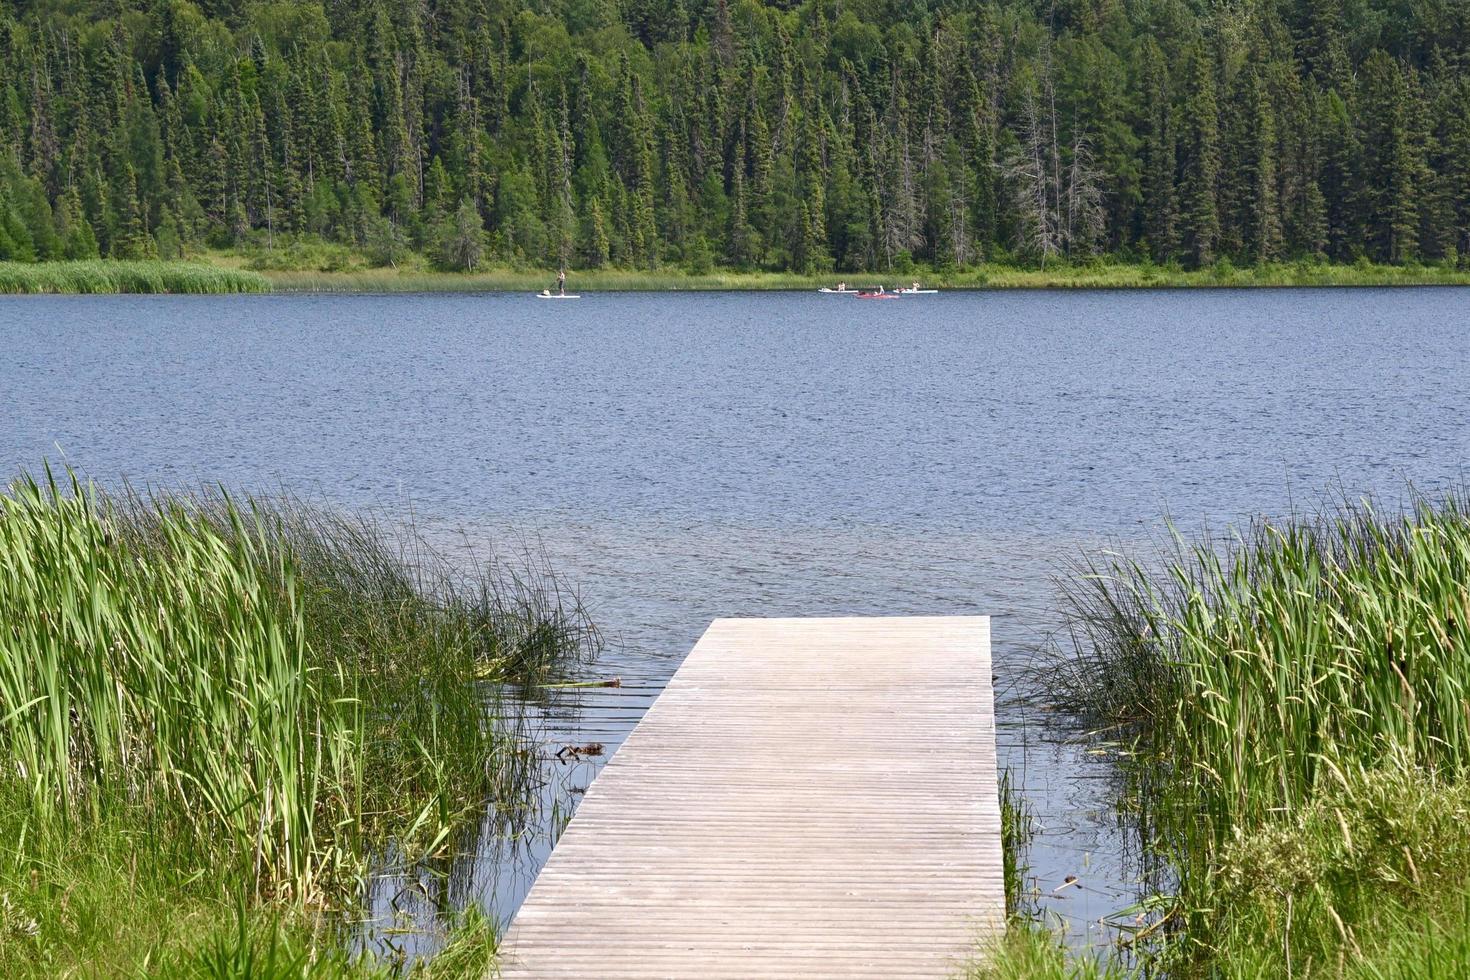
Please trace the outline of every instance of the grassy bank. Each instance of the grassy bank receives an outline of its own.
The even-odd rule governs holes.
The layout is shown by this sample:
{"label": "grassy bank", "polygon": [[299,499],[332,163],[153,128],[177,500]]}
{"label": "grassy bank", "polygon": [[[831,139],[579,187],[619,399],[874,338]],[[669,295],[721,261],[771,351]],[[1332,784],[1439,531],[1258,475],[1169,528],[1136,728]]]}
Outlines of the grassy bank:
{"label": "grassy bank", "polygon": [[249,270],[225,268],[200,262],[89,260],[35,263],[0,262],[0,294],[46,294],[186,293],[191,294],[256,293],[270,291],[272,285],[263,275]]}
{"label": "grassy bank", "polygon": [[[1173,977],[1450,976],[1470,972],[1470,697],[1470,511],[1462,497],[1420,503],[1405,515],[1355,506],[1280,522],[1261,521],[1226,541],[1185,541],[1146,562],[1108,555],[1082,569],[1070,598],[1077,649],[1053,678],[1055,699],[1128,746],[1120,766],[1127,788],[1120,804],[1134,812],[1163,900],[1142,946],[1150,963]],[[1014,940],[1030,949],[1045,937]]]}
{"label": "grassy bank", "polygon": [[[1284,264],[1239,268],[1223,263],[1214,268],[1194,271],[1143,264],[1056,265],[1044,270],[990,265],[959,271],[940,270],[811,276],[792,273],[722,271],[695,275],[673,268],[647,271],[606,269],[571,272],[568,291],[781,290],[809,290],[844,279],[855,285],[897,285],[917,279],[928,286],[949,289],[1062,289],[1207,288],[1327,286],[1470,285],[1470,270],[1419,266]],[[554,285],[555,271],[498,269],[472,273],[449,273],[423,269],[362,268],[334,271],[272,269],[264,272],[278,291],[351,292],[536,291]]]}
{"label": "grassy bank", "polygon": [[[556,286],[556,271],[497,269],[468,273],[453,273],[430,270],[376,268],[334,272],[292,271],[276,270],[263,273],[277,291],[342,293],[443,292],[534,292]],[[796,290],[815,289],[819,282],[809,277],[785,273],[715,273],[696,275],[674,270],[626,270],[606,269],[569,272],[568,292],[655,291]]]}
{"label": "grassy bank", "polygon": [[[6,976],[123,975],[175,970],[181,975],[250,975],[207,967],[211,958],[300,957],[332,975],[372,975],[377,965],[348,962],[343,924],[374,856],[391,848],[408,859],[440,852],[456,830],[491,808],[508,814],[526,803],[531,762],[485,703],[499,682],[537,683],[586,653],[594,637],[574,607],[563,605],[555,591],[487,574],[467,580],[456,575],[414,538],[392,538],[375,525],[287,502],[236,501],[227,496],[106,496],[79,482],[26,479],[0,497],[0,837],[0,967]],[[458,940],[484,953],[466,974],[483,971],[490,946],[486,925],[469,916]]]}
{"label": "grassy bank", "polygon": [[[1299,263],[1236,267],[1225,261],[1201,271],[1139,263],[1102,262],[1082,265],[1054,264],[1045,269],[989,264],[963,270],[914,269],[902,272],[807,275],[785,272],[719,270],[695,273],[678,268],[573,270],[568,289],[579,292],[638,291],[748,291],[809,290],[844,279],[855,285],[897,285],[916,280],[941,289],[1095,289],[1470,285],[1470,270],[1440,266],[1338,265]],[[493,268],[467,273],[438,271],[419,260],[393,267],[374,267],[342,247],[294,250],[285,247],[275,252],[211,252],[188,262],[106,260],[44,263],[0,263],[0,293],[238,293],[271,291],[345,293],[538,291],[556,283],[553,269]]]}

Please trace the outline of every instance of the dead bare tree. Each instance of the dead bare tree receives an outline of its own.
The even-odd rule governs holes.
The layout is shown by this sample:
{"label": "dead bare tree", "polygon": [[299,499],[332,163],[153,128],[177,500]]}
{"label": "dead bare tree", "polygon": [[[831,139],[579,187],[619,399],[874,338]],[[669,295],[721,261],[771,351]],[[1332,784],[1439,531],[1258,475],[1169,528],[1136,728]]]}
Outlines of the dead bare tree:
{"label": "dead bare tree", "polygon": [[1105,227],[1106,217],[1101,186],[1102,174],[1095,164],[1090,141],[1087,136],[1084,124],[1079,121],[1074,125],[1074,136],[1070,163],[1067,170],[1066,203],[1066,241],[1068,255],[1084,251],[1090,253],[1097,252]]}
{"label": "dead bare tree", "polygon": [[1019,218],[1018,243],[1022,249],[1038,255],[1044,269],[1047,259],[1060,253],[1061,230],[1058,226],[1056,202],[1056,179],[1050,144],[1052,128],[1042,119],[1037,90],[1028,87],[1023,102],[1019,144],[1004,161],[1003,173],[1011,189],[1014,207]]}
{"label": "dead bare tree", "polygon": [[968,232],[968,220],[969,204],[962,180],[952,184],[950,189],[948,222],[952,260],[957,266],[964,266],[970,262],[973,254]]}

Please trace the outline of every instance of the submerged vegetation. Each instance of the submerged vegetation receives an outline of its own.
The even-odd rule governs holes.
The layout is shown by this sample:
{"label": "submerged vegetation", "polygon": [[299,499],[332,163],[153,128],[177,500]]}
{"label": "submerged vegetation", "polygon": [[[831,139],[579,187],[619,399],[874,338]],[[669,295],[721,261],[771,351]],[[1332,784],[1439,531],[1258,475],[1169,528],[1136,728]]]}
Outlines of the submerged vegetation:
{"label": "submerged vegetation", "polygon": [[1084,566],[1069,595],[1077,648],[1052,693],[1125,747],[1120,767],[1165,910],[1149,924],[1144,962],[1172,977],[1397,977],[1464,974],[1470,966],[1470,708],[1470,507],[1462,496],[1435,502],[1419,499],[1405,512],[1344,505],[1313,516],[1260,522],[1226,541],[1177,539],[1169,552],[1150,562],[1109,554]]}
{"label": "submerged vegetation", "polygon": [[205,263],[155,260],[108,261],[87,260],[29,263],[0,261],[0,294],[53,293],[180,293],[193,294],[258,293],[271,291],[270,281],[258,272],[223,268]]}
{"label": "submerged vegetation", "polygon": [[[19,479],[0,500],[0,833],[0,967],[9,977],[73,972],[136,973],[168,968],[187,976],[240,975],[217,965],[255,957],[299,958],[325,977],[378,969],[345,956],[346,920],[373,857],[391,850],[408,860],[444,851],[455,831],[488,805],[506,812],[524,805],[529,760],[492,702],[500,682],[536,683],[587,654],[596,637],[578,610],[551,586],[491,573],[460,579],[415,536],[397,540],[375,524],[287,501],[237,500],[226,494],[107,495],[73,478],[60,482]],[[451,946],[481,951],[464,975],[483,972],[491,944],[485,923],[470,915]]]}

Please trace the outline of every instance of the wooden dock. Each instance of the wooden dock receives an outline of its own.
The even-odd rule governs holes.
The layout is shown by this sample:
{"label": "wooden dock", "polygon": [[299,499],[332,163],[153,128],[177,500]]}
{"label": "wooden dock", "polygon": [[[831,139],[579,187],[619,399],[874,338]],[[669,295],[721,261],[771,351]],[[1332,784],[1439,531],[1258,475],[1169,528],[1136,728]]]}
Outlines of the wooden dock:
{"label": "wooden dock", "polygon": [[500,974],[507,978],[568,978],[949,977],[976,955],[981,940],[1003,928],[1004,905],[988,617],[724,619],[714,621],[645,716],[593,783],[516,916],[502,947]]}

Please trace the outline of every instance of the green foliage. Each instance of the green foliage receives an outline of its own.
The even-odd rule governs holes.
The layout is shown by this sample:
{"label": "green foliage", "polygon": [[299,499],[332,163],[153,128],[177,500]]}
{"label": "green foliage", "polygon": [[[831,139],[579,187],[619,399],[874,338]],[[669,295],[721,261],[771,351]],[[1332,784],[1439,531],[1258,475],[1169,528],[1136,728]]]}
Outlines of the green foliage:
{"label": "green foliage", "polygon": [[[225,495],[107,496],[76,480],[44,483],[21,479],[0,500],[0,642],[0,827],[10,843],[0,858],[0,965],[116,961],[102,972],[136,973],[140,957],[181,955],[180,976],[297,974],[308,959],[332,976],[358,966],[334,959],[335,939],[309,913],[353,902],[370,855],[435,853],[453,830],[490,804],[510,818],[528,801],[529,765],[507,728],[513,715],[489,704],[499,683],[538,684],[587,652],[596,635],[550,583],[525,575],[457,575],[416,537],[391,538],[376,525],[286,501],[236,501]],[[119,926],[115,909],[156,906],[180,934],[157,935],[155,924]],[[233,900],[251,922],[234,935],[212,932],[220,905]],[[471,922],[462,959],[484,963],[487,925]],[[278,942],[276,919],[291,921],[290,935]]]}
{"label": "green foliage", "polygon": [[464,272],[473,272],[480,263],[485,247],[483,224],[480,214],[472,201],[466,198],[452,216],[446,218],[440,230],[438,253],[439,262],[447,269]]}
{"label": "green foliage", "polygon": [[[185,293],[204,294],[269,292],[271,283],[257,272],[226,269],[204,264],[184,262],[99,260],[65,261],[39,263],[0,261],[0,294],[15,293]],[[85,237],[83,243],[95,248],[95,241]]]}
{"label": "green foliage", "polygon": [[1012,923],[1002,938],[988,945],[979,952],[974,962],[963,974],[964,980],[1121,980],[1135,975],[1124,967],[1090,955],[1074,953],[1053,930],[1025,921],[1017,921]]}
{"label": "green foliage", "polygon": [[197,854],[170,846],[127,817],[94,824],[86,832],[32,841],[29,803],[11,787],[0,791],[0,838],[26,846],[8,848],[0,862],[0,971],[18,980],[73,976],[144,976],[176,980],[250,980],[278,976],[299,980],[387,980],[395,976],[423,980],[480,980],[489,974],[495,943],[493,925],[473,904],[446,919],[447,928],[439,954],[397,973],[385,963],[350,953],[343,927],[313,910],[277,903],[254,905],[244,902],[229,869],[199,863]]}
{"label": "green foliage", "polygon": [[8,628],[0,663],[0,700],[8,709],[0,730],[0,750],[29,789],[39,827],[67,826],[98,817],[117,801],[151,799],[182,823],[176,832],[220,847],[223,860],[251,860],[263,877],[290,893],[308,894],[323,869],[316,793],[339,794],[355,781],[350,755],[353,720],[322,709],[330,700],[306,665],[293,568],[281,554],[267,555],[263,529],[251,516],[228,507],[229,530],[219,535],[202,515],[173,507],[152,513],[145,533],[105,510],[92,493],[74,484],[63,498],[56,487],[20,481],[0,505],[0,618]]}
{"label": "green foliage", "polygon": [[[1337,265],[1307,261],[1258,265],[1241,268],[1220,266],[1188,271],[1177,266],[1101,261],[1078,264],[1052,263],[1045,270],[997,263],[952,270],[917,268],[907,277],[942,288],[1154,288],[1284,286],[1396,286],[1470,284],[1470,270],[1434,265],[1392,266],[1364,262],[1360,265]],[[250,265],[269,270],[270,283],[278,290],[324,292],[393,292],[518,290],[540,291],[554,275],[554,270],[489,264],[470,274],[431,270],[417,263],[395,269],[363,267],[339,253],[324,255],[311,246],[297,252],[279,247],[270,253],[251,251]],[[577,271],[570,282],[579,290],[781,290],[814,288],[830,281],[828,274],[802,275],[793,272],[737,271],[715,267],[705,273],[666,264],[654,271],[607,267]],[[894,279],[877,273],[848,278],[866,286]],[[697,239],[686,261],[691,263],[699,256]],[[294,265],[290,256],[300,254],[302,262]]]}
{"label": "green foliage", "polygon": [[[1470,964],[1463,882],[1470,871],[1470,721],[1464,711],[1470,682],[1470,629],[1465,584],[1470,578],[1470,508],[1461,496],[1435,502],[1417,499],[1406,512],[1383,514],[1366,505],[1336,507],[1317,516],[1258,522],[1228,541],[1175,539],[1172,549],[1145,561],[1110,554],[1082,567],[1069,596],[1077,648],[1054,675],[1057,700],[1124,740],[1129,806],[1144,813],[1145,850],[1165,865],[1174,890],[1155,950],[1174,976],[1407,976],[1428,963],[1460,976]],[[1406,932],[1424,937],[1422,944],[1400,939]]]}
{"label": "green foliage", "polygon": [[[665,263],[803,272],[892,270],[905,253],[920,267],[961,270],[996,253],[1073,261],[1101,252],[1207,265],[1221,255],[1240,265],[1303,258],[1463,262],[1470,251],[1466,75],[1470,68],[1470,28],[1455,4],[1294,0],[1246,4],[1068,3],[1044,9],[1030,0],[939,6],[805,0],[773,5],[467,3],[457,0],[422,7],[353,0],[324,4],[42,3],[0,7],[0,261],[172,257],[305,232],[339,245],[368,246],[382,265],[412,264],[411,253],[452,269],[497,264],[655,269]],[[455,211],[465,201],[480,215],[485,242],[472,262],[473,237]]]}
{"label": "green foliage", "polygon": [[1129,668],[1109,675],[1131,686],[1126,704],[1103,701],[1098,707],[1142,725],[1142,737],[1163,752],[1205,814],[1180,828],[1223,845],[1237,826],[1306,806],[1323,784],[1341,782],[1344,772],[1395,761],[1455,775],[1470,765],[1470,722],[1461,709],[1470,680],[1470,621],[1463,610],[1464,584],[1470,574],[1470,517],[1460,499],[1434,507],[1422,502],[1405,517],[1381,517],[1369,508],[1349,508],[1320,520],[1260,521],[1238,540],[1179,545],[1160,575],[1144,564],[1117,559],[1094,568],[1079,601],[1096,626],[1094,654],[1117,655]]}

